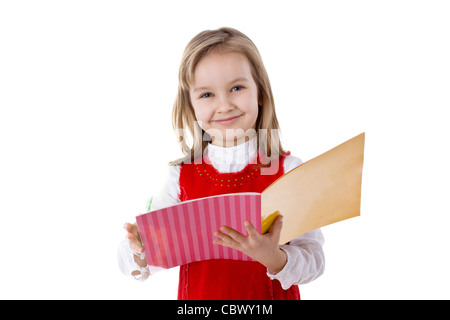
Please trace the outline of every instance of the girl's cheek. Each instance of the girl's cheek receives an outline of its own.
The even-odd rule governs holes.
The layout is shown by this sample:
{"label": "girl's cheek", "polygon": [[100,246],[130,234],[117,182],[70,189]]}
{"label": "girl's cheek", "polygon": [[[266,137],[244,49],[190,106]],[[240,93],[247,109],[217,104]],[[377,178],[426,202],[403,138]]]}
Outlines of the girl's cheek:
{"label": "girl's cheek", "polygon": [[210,128],[209,121],[210,120],[212,116],[209,112],[198,110],[195,113],[197,121],[198,121],[201,128],[206,131],[206,130]]}
{"label": "girl's cheek", "polygon": [[245,110],[242,110],[245,112],[249,114],[258,113],[258,99],[255,97],[251,95],[246,95],[248,96],[243,97],[243,100],[241,104]]}

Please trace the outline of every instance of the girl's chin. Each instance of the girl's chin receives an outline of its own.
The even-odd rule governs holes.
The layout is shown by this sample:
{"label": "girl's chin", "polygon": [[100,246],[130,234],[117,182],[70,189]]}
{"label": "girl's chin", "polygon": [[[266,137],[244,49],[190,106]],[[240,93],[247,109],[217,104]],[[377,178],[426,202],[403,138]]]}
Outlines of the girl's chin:
{"label": "girl's chin", "polygon": [[220,137],[216,136],[212,137],[212,144],[214,145],[226,147],[230,147],[235,146],[250,140],[254,136],[250,135],[229,135],[224,137],[222,136]]}

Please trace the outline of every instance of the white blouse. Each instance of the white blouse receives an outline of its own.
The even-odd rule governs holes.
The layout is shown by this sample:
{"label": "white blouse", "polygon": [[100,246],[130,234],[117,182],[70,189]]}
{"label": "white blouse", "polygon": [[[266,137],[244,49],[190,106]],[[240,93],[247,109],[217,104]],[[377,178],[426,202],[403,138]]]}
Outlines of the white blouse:
{"label": "white blouse", "polygon": [[[279,280],[283,289],[287,289],[294,284],[305,284],[317,278],[324,272],[325,262],[323,248],[324,239],[320,229],[316,229],[296,238],[285,245],[279,247],[287,253],[287,262],[285,266],[279,273],[275,274],[267,273],[268,277]],[[214,168],[220,172],[238,172],[245,168],[246,165],[256,157],[257,152],[256,137],[247,142],[233,147],[226,148],[217,146],[210,144],[207,149],[207,154]],[[151,211],[171,206],[180,202],[179,196],[180,192],[179,180],[180,174],[180,166],[170,166],[168,172],[168,177],[164,186],[158,195],[154,195],[151,205]],[[140,268],[134,261],[133,254],[126,239],[119,245],[118,255],[119,267],[123,273],[136,279],[142,281],[148,278],[149,275],[164,269],[158,267],[148,266],[144,268]],[[284,165],[284,172],[286,173],[303,163],[300,159],[290,155],[285,158]],[[138,276],[131,275],[135,271],[141,272]]]}

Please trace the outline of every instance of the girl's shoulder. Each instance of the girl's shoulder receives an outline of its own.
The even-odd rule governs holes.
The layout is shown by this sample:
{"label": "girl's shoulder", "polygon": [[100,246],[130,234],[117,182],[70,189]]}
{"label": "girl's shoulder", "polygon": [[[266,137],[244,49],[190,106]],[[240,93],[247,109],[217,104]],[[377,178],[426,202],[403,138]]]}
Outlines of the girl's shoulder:
{"label": "girl's shoulder", "polygon": [[168,170],[169,175],[171,174],[175,174],[179,173],[179,172],[181,168],[181,164],[171,164],[169,163],[167,168]]}
{"label": "girl's shoulder", "polygon": [[289,153],[289,154],[285,156],[283,165],[284,169],[285,174],[286,173],[294,169],[303,163],[303,161],[299,158]]}
{"label": "girl's shoulder", "polygon": [[179,201],[180,188],[179,184],[180,170],[180,165],[168,165],[166,172],[162,174],[159,178],[161,182],[161,188],[154,194],[152,196],[147,205],[147,212],[150,211],[150,204],[152,211],[157,210],[177,204],[180,200]]}

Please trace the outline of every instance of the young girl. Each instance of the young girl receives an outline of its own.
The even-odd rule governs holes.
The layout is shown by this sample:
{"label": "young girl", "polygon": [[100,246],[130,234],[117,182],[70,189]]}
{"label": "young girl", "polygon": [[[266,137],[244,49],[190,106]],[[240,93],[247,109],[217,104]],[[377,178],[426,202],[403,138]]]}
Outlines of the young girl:
{"label": "young girl", "polygon": [[[280,144],[277,119],[269,79],[257,48],[249,38],[235,29],[223,28],[216,30],[202,32],[192,39],[185,49],[179,72],[179,87],[173,110],[173,126],[180,136],[180,143],[185,157],[171,163],[167,183],[161,194],[153,199],[150,209],[155,210],[174,205],[183,201],[220,194],[242,192],[261,192],[280,176],[301,164],[301,160],[284,151]],[[247,235],[225,226],[216,231],[214,243],[239,250],[251,257],[255,262],[228,260],[208,260],[180,266],[178,299],[301,299],[297,285],[310,282],[322,274],[324,269],[323,236],[319,229],[303,235],[279,247],[279,241],[283,218],[279,216],[269,231],[263,235],[259,234],[251,223],[246,222]],[[126,223],[127,238],[119,248],[119,265],[124,273],[144,281],[157,267],[147,266],[136,225]],[[192,147],[187,146],[187,128],[193,139]]]}

